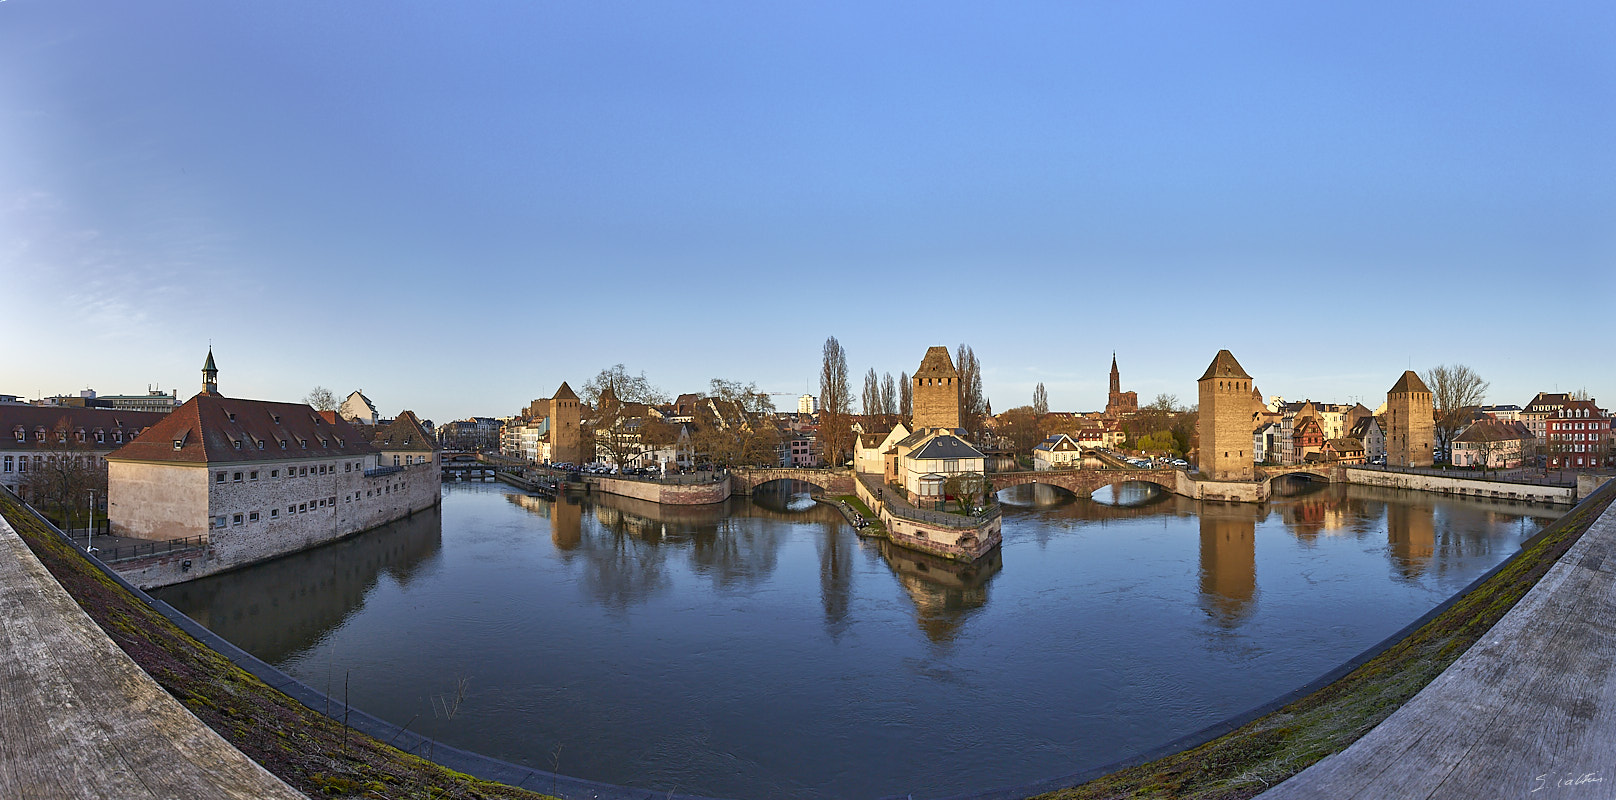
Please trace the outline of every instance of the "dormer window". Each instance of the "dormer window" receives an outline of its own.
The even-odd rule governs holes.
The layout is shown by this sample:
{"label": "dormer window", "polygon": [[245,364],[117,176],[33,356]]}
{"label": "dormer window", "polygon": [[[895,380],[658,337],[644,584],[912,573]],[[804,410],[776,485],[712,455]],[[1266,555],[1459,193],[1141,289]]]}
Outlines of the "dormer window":
{"label": "dormer window", "polygon": [[230,422],[235,422],[235,414],[231,412],[227,412],[227,416]]}
{"label": "dormer window", "polygon": [[232,440],[232,442],[234,449],[241,450],[241,440]]}
{"label": "dormer window", "polygon": [[95,431],[95,438],[97,443],[104,443],[105,439],[104,432],[99,430]]}
{"label": "dormer window", "polygon": [[303,439],[299,439],[301,449],[307,449],[308,443],[307,445],[307,440]]}
{"label": "dormer window", "polygon": [[26,437],[25,432],[21,428],[17,428],[14,432],[15,437],[16,441],[20,443],[25,441]]}
{"label": "dormer window", "polygon": [[183,449],[183,440],[177,439],[173,441],[173,449],[176,451]]}
{"label": "dormer window", "polygon": [[287,449],[287,439],[279,439],[279,444],[281,449]]}
{"label": "dormer window", "polygon": [[257,446],[259,450],[263,450],[265,445],[265,440],[257,440]]}
{"label": "dormer window", "polygon": [[117,430],[113,432],[113,439],[115,443],[121,443],[122,438],[121,434],[121,430]]}
{"label": "dormer window", "polygon": [[279,424],[281,420],[279,414],[271,414],[274,424]]}
{"label": "dormer window", "polygon": [[84,430],[81,429],[76,432],[76,437],[78,442],[83,444],[86,440],[86,435]]}
{"label": "dormer window", "polygon": [[321,447],[328,447],[328,440],[322,437],[320,440]]}

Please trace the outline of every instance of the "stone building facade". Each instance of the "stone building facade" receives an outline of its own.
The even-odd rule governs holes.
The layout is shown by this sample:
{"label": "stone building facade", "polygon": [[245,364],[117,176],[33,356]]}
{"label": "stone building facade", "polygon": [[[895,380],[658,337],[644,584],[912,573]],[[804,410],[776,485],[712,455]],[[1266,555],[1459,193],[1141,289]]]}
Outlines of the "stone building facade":
{"label": "stone building facade", "polygon": [[[341,419],[336,412],[318,412],[307,405],[227,398],[218,394],[216,379],[209,379],[199,394],[108,457],[109,515],[113,534],[159,540],[206,536],[212,561],[236,566],[304,549],[390,522],[439,503],[441,480],[435,451],[411,459],[416,463],[396,467],[380,463],[382,453],[372,444],[371,433]],[[432,446],[423,431],[416,435]]]}
{"label": "stone building facade", "polygon": [[956,429],[961,426],[959,376],[946,347],[935,346],[929,348],[913,378],[912,407],[912,421],[914,430],[918,431],[930,428]]}
{"label": "stone building facade", "polygon": [[1433,463],[1433,446],[1435,442],[1434,408],[1431,391],[1414,371],[1408,369],[1387,393],[1386,432],[1387,465],[1395,467],[1430,467]]}
{"label": "stone building facade", "polygon": [[1220,481],[1248,481],[1254,478],[1252,446],[1252,379],[1228,350],[1220,350],[1198,382],[1199,398],[1199,470],[1203,476]]}
{"label": "stone building facade", "polygon": [[564,380],[550,400],[549,407],[549,434],[550,444],[549,461],[556,463],[578,463],[582,460],[581,417],[580,399]]}

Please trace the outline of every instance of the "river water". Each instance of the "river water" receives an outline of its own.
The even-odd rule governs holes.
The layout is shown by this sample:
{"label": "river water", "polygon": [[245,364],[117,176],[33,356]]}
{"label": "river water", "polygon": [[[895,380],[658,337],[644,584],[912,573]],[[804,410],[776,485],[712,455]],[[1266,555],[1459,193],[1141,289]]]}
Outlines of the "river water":
{"label": "river water", "polygon": [[1194,502],[1135,483],[1090,501],[1039,486],[1007,490],[1001,550],[969,569],[857,538],[834,510],[811,501],[798,485],[712,507],[676,509],[610,495],[552,503],[500,484],[445,484],[442,507],[320,549],[154,593],[223,636],[310,685],[393,722],[461,748],[577,777],[662,790],[734,798],[936,797],[997,788],[1068,774],[1150,749],[1303,685],[1404,626],[1499,562],[1561,509],[1337,484],[1317,490],[1297,481],[1292,495],[1261,506]]}

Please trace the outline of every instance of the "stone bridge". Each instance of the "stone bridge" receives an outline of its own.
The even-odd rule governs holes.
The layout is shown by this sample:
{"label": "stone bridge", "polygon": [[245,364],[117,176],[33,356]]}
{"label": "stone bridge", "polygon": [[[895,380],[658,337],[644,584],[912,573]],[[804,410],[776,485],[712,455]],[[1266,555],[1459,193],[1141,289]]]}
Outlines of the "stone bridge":
{"label": "stone bridge", "polygon": [[1076,469],[1068,470],[999,472],[988,475],[995,490],[1026,484],[1036,483],[1062,488],[1080,497],[1088,496],[1101,487],[1132,481],[1148,482],[1159,486],[1170,492],[1179,492],[1179,471],[1174,469]]}
{"label": "stone bridge", "polygon": [[757,487],[776,480],[795,480],[808,483],[831,495],[850,495],[854,493],[854,479],[851,469],[771,468],[750,468],[740,467],[730,469],[732,494],[750,494]]}
{"label": "stone bridge", "polygon": [[1284,475],[1299,475],[1328,482],[1346,482],[1345,467],[1339,464],[1313,464],[1309,465],[1273,466],[1258,467],[1256,471],[1258,479],[1270,479]]}

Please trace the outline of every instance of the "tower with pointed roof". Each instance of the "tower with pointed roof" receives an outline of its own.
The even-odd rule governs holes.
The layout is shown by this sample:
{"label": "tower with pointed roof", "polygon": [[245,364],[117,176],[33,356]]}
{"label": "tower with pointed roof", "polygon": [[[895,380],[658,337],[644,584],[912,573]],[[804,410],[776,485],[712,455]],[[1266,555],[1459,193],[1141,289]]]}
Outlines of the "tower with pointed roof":
{"label": "tower with pointed roof", "polygon": [[957,429],[961,426],[959,376],[946,347],[934,346],[929,348],[912,379],[913,426],[917,431],[929,428]]}
{"label": "tower with pointed roof", "polygon": [[551,399],[549,406],[550,459],[552,463],[578,463],[582,460],[581,445],[581,419],[580,400],[567,383],[563,382]]}
{"label": "tower with pointed roof", "polygon": [[1434,408],[1431,391],[1414,371],[1408,369],[1387,393],[1386,434],[1387,465],[1391,466],[1414,467],[1430,467],[1433,463],[1433,445],[1435,441]]}
{"label": "tower with pointed roof", "polygon": [[205,362],[202,368],[203,384],[202,393],[210,396],[218,394],[217,383],[217,376],[218,370],[215,363],[213,354],[210,346]]}
{"label": "tower with pointed roof", "polygon": [[1105,416],[1115,419],[1138,411],[1137,393],[1132,391],[1126,392],[1121,391],[1120,375],[1114,351],[1109,378],[1109,388]]}
{"label": "tower with pointed roof", "polygon": [[1227,349],[1219,351],[1199,381],[1199,469],[1202,475],[1214,480],[1246,481],[1254,478],[1251,398],[1254,381]]}

